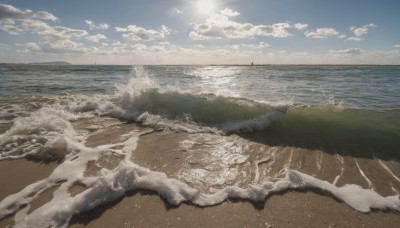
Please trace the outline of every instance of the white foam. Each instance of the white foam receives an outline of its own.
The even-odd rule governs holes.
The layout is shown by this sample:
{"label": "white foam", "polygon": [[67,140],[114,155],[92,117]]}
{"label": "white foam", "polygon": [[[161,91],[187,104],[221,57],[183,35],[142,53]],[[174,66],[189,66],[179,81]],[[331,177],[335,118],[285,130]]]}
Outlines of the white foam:
{"label": "white foam", "polygon": [[373,185],[371,181],[369,179],[365,174],[358,163],[356,159],[354,159],[355,162],[358,168],[360,173],[368,184],[369,188],[373,189]]}
{"label": "white foam", "polygon": [[[115,93],[108,95],[83,96],[69,97],[68,106],[70,111],[77,113],[89,112],[101,116],[108,116],[142,123],[142,125],[163,129],[193,133],[209,132],[210,133],[223,133],[245,131],[251,132],[266,129],[272,122],[281,121],[287,111],[288,105],[283,105],[271,106],[270,104],[256,103],[247,100],[219,95],[211,94],[197,94],[190,91],[182,91],[177,88],[162,88],[150,77],[145,69],[141,66],[133,67],[132,76],[126,84],[122,84],[117,86]],[[192,115],[197,115],[197,122],[192,121]],[[255,118],[245,119],[249,115]],[[252,111],[259,114],[250,113]],[[214,121],[215,118],[220,121]],[[241,115],[242,119],[237,116]]]}
{"label": "white foam", "polygon": [[255,176],[253,182],[255,184],[257,184],[258,183],[260,178],[260,174],[259,165],[266,162],[270,161],[270,158],[266,158],[264,159],[255,161],[254,163],[255,171]]}
{"label": "white foam", "polygon": [[335,177],[334,182],[333,180],[333,185],[336,185],[340,178],[343,176],[345,168],[343,167],[345,167],[344,164],[344,158],[339,155],[340,154],[335,154],[335,158],[337,158],[341,163],[342,164],[341,169],[341,173]]}
{"label": "white foam", "polygon": [[378,160],[379,162],[382,167],[395,179],[399,182],[400,182],[400,178],[393,173],[390,169],[390,168],[385,165],[384,162],[379,159]]}
{"label": "white foam", "polygon": [[316,164],[319,171],[321,170],[322,166],[321,166],[323,158],[323,152],[321,149],[318,154],[316,156]]}
{"label": "white foam", "polygon": [[[133,163],[130,159],[137,146],[138,139],[142,133],[134,131],[122,136],[123,142],[116,144],[107,144],[92,148],[84,146],[85,135],[75,130],[70,121],[87,116],[84,112],[136,120],[157,128],[161,127],[193,133],[200,132],[219,133],[214,128],[200,127],[192,123],[183,124],[178,121],[166,120],[160,116],[145,113],[135,113],[136,108],[143,104],[136,99],[144,90],[155,87],[150,81],[137,81],[143,90],[129,90],[138,84],[119,87],[116,94],[93,97],[78,96],[61,101],[57,104],[43,107],[26,117],[16,118],[13,127],[0,136],[1,159],[22,157],[40,152],[44,158],[55,151],[65,159],[47,178],[28,185],[20,191],[7,197],[0,202],[0,219],[8,215],[16,213],[15,219],[16,227],[66,227],[74,214],[84,212],[122,197],[128,192],[140,189],[154,191],[172,205],[178,205],[185,201],[200,206],[212,206],[217,205],[230,198],[237,198],[254,202],[262,202],[271,194],[285,191],[289,189],[306,189],[314,188],[327,192],[356,210],[367,213],[373,208],[382,210],[389,209],[400,211],[400,200],[399,195],[384,197],[369,189],[364,189],[357,185],[349,184],[339,187],[335,186],[338,177],[333,184],[289,168],[293,152],[291,151],[288,164],[282,170],[283,178],[274,178],[274,182],[268,180],[257,170],[253,183],[242,188],[234,185],[225,185],[230,181],[235,180],[241,170],[230,168],[247,161],[247,155],[243,154],[239,144],[235,144],[231,141],[219,142],[206,161],[210,163],[210,167],[204,167],[188,170],[186,178],[191,178],[189,182],[194,180],[193,176],[197,175],[209,186],[216,181],[216,186],[222,182],[225,186],[210,193],[204,192],[195,186],[190,186],[184,182],[185,178],[182,172],[182,180],[170,178],[164,173],[156,172]],[[257,119],[235,122],[224,125],[224,131],[234,131],[263,129],[272,122],[282,117],[284,113],[277,109]],[[84,174],[89,161],[97,162],[101,156],[113,153],[124,156],[124,160],[111,170],[103,168],[95,176],[87,177]],[[32,201],[50,187],[55,187],[52,200],[28,214]],[[77,183],[82,183],[88,188],[74,197],[67,191]],[[195,150],[196,141],[190,138],[180,145],[186,151]],[[212,162],[224,165],[219,168],[223,175],[219,176],[210,171]],[[396,180],[399,180],[383,162],[378,161]],[[278,155],[273,147],[268,153],[271,159]],[[269,157],[258,159],[255,165],[266,161]],[[204,145],[212,141],[212,134],[210,140],[205,140]],[[344,158],[337,157],[342,163]],[[138,74],[142,73],[139,67]]]}
{"label": "white foam", "polygon": [[186,137],[188,138],[180,143],[180,150],[185,152],[185,157],[179,160],[181,168],[177,177],[188,183],[193,187],[207,191],[212,190],[212,188],[218,188],[240,182],[239,174],[241,170],[240,165],[245,163],[248,161],[249,155],[245,153],[248,144],[241,138],[235,135],[222,137],[217,135],[209,134],[191,134]]}
{"label": "white foam", "polygon": [[[210,206],[219,204],[230,198],[238,198],[255,202],[263,201],[270,194],[290,189],[301,189],[316,188],[330,193],[356,210],[363,212],[369,212],[371,208],[400,210],[400,200],[398,196],[383,197],[371,190],[362,188],[356,185],[346,185],[342,187],[337,187],[327,182],[299,172],[294,170],[287,171],[285,177],[274,182],[266,181],[260,184],[254,184],[244,188],[233,186],[228,186],[212,193],[204,193],[176,179],[168,178],[165,173],[157,172],[137,165],[128,160],[136,147],[138,138],[140,134],[135,131],[125,135],[125,142],[118,144],[103,145],[93,149],[85,147],[80,143],[71,139],[66,140],[67,145],[66,149],[68,153],[63,163],[57,167],[49,177],[26,187],[21,191],[5,198],[0,204],[0,218],[19,211],[15,218],[17,227],[41,227],[46,226],[65,227],[74,214],[90,210],[98,206],[115,200],[123,196],[128,192],[139,189],[154,191],[172,205],[178,205],[184,202],[190,202],[195,205],[202,206]],[[102,169],[96,177],[83,177],[87,162],[92,160],[96,161],[102,155],[111,151],[115,151],[126,156],[124,160],[113,170]],[[23,205],[27,205],[43,191],[59,184],[61,180],[65,181],[53,192],[53,199],[48,203],[28,214],[26,209],[19,210]],[[67,190],[77,182],[83,183],[89,188],[76,196],[71,196]]]}
{"label": "white foam", "polygon": [[270,125],[271,123],[276,122],[282,120],[285,114],[285,113],[278,110],[274,110],[258,118],[228,123],[223,125],[221,128],[224,132],[239,132],[243,131],[248,132],[259,131],[264,129]]}
{"label": "white foam", "polygon": [[330,193],[340,200],[344,202],[354,209],[361,212],[369,212],[373,209],[379,209],[383,210],[388,209],[392,209],[400,211],[400,199],[398,195],[392,196],[382,197],[377,193],[369,189],[364,189],[357,185],[353,184],[347,184],[341,187],[337,187],[330,183],[296,171],[288,171],[288,176],[292,183],[298,183],[297,186],[303,188],[317,188]]}
{"label": "white foam", "polygon": [[213,127],[209,127],[198,125],[194,123],[188,122],[183,122],[176,120],[172,120],[166,119],[158,115],[154,115],[150,114],[146,112],[137,117],[136,121],[141,123],[142,125],[150,127],[157,129],[172,130],[172,131],[192,133],[206,133],[223,134],[223,132],[222,132],[217,129]]}
{"label": "white foam", "polygon": [[[51,149],[53,152],[52,156],[64,156],[56,153],[65,153],[65,140],[73,138],[79,141],[84,141],[84,137],[80,137],[76,135],[70,121],[79,117],[77,115],[52,107],[44,107],[33,113],[27,117],[20,117],[14,120],[13,126],[3,134],[0,137],[0,160],[21,158],[31,154],[36,154],[42,151]],[[42,155],[49,155],[45,153]]]}
{"label": "white foam", "polygon": [[[105,145],[92,149],[86,147],[75,141],[67,140],[67,150],[80,152],[67,155],[65,161],[47,178],[28,186],[21,191],[4,199],[0,204],[0,216],[3,217],[8,214],[18,211],[20,206],[27,204],[41,192],[55,185],[61,181],[66,181],[56,190],[52,201],[28,215],[18,217],[16,221],[18,226],[41,226],[46,225],[65,226],[74,213],[85,211],[123,196],[126,192],[138,189],[142,189],[155,191],[170,203],[176,205],[186,201],[201,206],[208,206],[218,204],[229,198],[239,198],[254,201],[263,201],[269,194],[292,188],[316,188],[329,192],[355,209],[366,213],[372,208],[384,209],[389,208],[400,210],[400,201],[397,196],[383,197],[372,191],[355,185],[346,185],[342,187],[337,187],[332,184],[293,170],[289,170],[284,178],[274,183],[268,181],[258,185],[251,185],[247,188],[241,188],[234,186],[229,186],[211,194],[205,194],[175,179],[168,178],[164,173],[155,172],[137,165],[129,161],[130,154],[135,150],[139,134],[134,131],[124,136],[128,139],[122,144],[124,148],[120,150],[112,149],[118,145]],[[97,160],[100,155],[110,150],[114,150],[126,155],[126,159],[113,170],[102,170],[98,177],[84,177],[83,175],[87,162],[91,160]],[[78,181],[87,184],[88,190],[72,198],[66,190]],[[24,210],[18,213],[26,213]],[[24,220],[18,219],[24,217]]]}

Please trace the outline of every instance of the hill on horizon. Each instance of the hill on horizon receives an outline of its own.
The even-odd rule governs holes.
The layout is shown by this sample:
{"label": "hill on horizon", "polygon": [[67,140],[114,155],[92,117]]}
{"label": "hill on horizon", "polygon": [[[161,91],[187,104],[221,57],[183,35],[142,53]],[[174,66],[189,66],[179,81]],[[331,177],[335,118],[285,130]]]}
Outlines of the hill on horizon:
{"label": "hill on horizon", "polygon": [[31,65],[72,65],[71,63],[64,61],[52,61],[50,62],[40,62],[28,63]]}

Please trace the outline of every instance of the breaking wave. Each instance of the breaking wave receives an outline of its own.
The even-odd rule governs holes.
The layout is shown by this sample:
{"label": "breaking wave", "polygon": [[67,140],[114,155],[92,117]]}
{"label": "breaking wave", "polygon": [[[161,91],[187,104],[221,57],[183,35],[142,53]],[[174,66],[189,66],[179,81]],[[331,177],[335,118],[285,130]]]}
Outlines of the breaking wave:
{"label": "breaking wave", "polygon": [[[102,94],[94,96],[71,96],[56,98],[54,102],[45,103],[27,115],[14,118],[12,127],[0,136],[0,159],[14,159],[31,156],[40,160],[58,160],[63,162],[47,178],[31,184],[20,191],[7,197],[0,202],[0,219],[15,213],[15,223],[17,227],[66,227],[74,214],[81,213],[123,197],[127,193],[138,189],[154,191],[172,205],[178,205],[186,201],[202,207],[217,205],[228,199],[240,199],[256,202],[264,201],[268,195],[294,189],[317,189],[327,192],[356,210],[362,212],[368,212],[372,209],[391,209],[400,211],[400,199],[398,195],[384,197],[372,190],[363,188],[358,185],[348,184],[340,187],[295,170],[283,170],[285,176],[274,181],[265,181],[242,187],[232,185],[207,193],[192,187],[180,180],[168,177],[165,173],[150,170],[131,161],[132,154],[136,149],[140,136],[149,132],[132,131],[122,137],[122,142],[105,144],[93,148],[85,146],[86,134],[76,130],[72,123],[81,119],[97,116],[107,116],[140,123],[146,126],[196,133],[201,132],[223,133],[260,131],[272,140],[277,139],[296,144],[296,140],[303,143],[325,141],[329,143],[345,138],[349,141],[361,142],[378,138],[383,143],[393,143],[399,133],[399,122],[396,111],[386,114],[353,110],[342,110],[331,106],[325,107],[275,106],[246,99],[219,96],[212,94],[196,94],[172,88],[162,88],[150,79],[143,67],[136,67],[134,74],[127,84],[117,86],[115,93],[108,95]],[[123,159],[113,170],[100,167],[100,171],[95,176],[84,176],[89,161],[96,163],[104,156],[112,154],[122,155]],[[31,202],[44,191],[56,186],[52,200],[30,213]],[[74,196],[67,190],[78,184],[85,186],[85,190]],[[390,124],[382,120],[389,118]]]}

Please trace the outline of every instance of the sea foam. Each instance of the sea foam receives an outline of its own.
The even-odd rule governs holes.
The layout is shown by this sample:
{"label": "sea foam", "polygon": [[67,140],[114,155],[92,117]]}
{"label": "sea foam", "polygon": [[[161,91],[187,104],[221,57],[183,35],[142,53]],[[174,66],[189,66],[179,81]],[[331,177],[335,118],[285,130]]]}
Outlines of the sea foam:
{"label": "sea foam", "polygon": [[[370,189],[364,189],[358,185],[350,184],[339,187],[333,184],[298,171],[288,169],[282,170],[284,176],[273,181],[258,181],[243,187],[232,185],[206,192],[192,186],[179,179],[167,177],[166,173],[155,171],[132,162],[131,158],[136,149],[138,141],[144,132],[133,131],[121,137],[121,142],[113,144],[105,144],[92,148],[85,146],[86,134],[75,130],[71,122],[93,115],[116,117],[138,122],[148,126],[196,133],[201,132],[219,133],[244,130],[248,131],[264,129],[274,121],[279,121],[286,112],[285,108],[266,106],[244,100],[204,95],[200,96],[173,91],[165,91],[157,90],[157,85],[142,77],[129,82],[127,87],[120,86],[114,94],[90,97],[76,96],[69,100],[42,107],[28,116],[15,119],[12,127],[0,136],[1,159],[13,159],[36,155],[38,159],[53,158],[54,152],[63,162],[46,178],[28,185],[20,191],[7,197],[0,202],[0,218],[15,214],[15,227],[66,227],[73,215],[87,211],[122,197],[127,193],[137,190],[148,190],[156,193],[172,205],[178,205],[187,202],[201,207],[218,205],[229,199],[241,199],[253,202],[263,202],[269,195],[293,189],[318,189],[334,197],[360,212],[369,212],[373,209],[390,209],[400,211],[400,199],[398,195],[384,197]],[[208,120],[206,116],[192,114],[185,117],[180,102],[188,102],[192,105],[199,104],[203,107],[207,105],[217,107],[221,105],[235,109],[227,116],[216,116]],[[125,158],[113,169],[102,168],[93,176],[85,176],[85,172],[90,161],[98,162],[101,157],[108,154],[117,154]],[[51,187],[55,188],[52,200],[28,214],[33,200]],[[165,94],[167,98],[175,98],[180,101],[171,109],[160,108],[160,100]],[[68,190],[77,184],[84,185],[86,190],[73,196]],[[143,75],[142,68],[136,68],[137,74]],[[223,121],[215,121],[216,117]],[[243,162],[238,155],[239,162]]]}
{"label": "sea foam", "polygon": [[85,97],[81,96],[69,104],[69,110],[73,112],[90,112],[100,116],[109,116],[130,121],[138,122],[146,126],[190,132],[218,132],[222,133],[248,131],[262,130],[268,127],[271,123],[281,121],[289,106],[282,105],[276,106],[240,98],[228,97],[212,94],[201,94],[169,87],[165,88],[160,86],[150,77],[145,69],[140,66],[136,66],[129,81],[125,84],[118,85],[114,93],[109,95]]}
{"label": "sea foam", "polygon": [[[136,148],[140,135],[145,133],[133,131],[123,136],[124,141],[116,144],[107,144],[92,148],[87,147],[79,141],[79,137],[71,137],[78,134],[70,125],[65,123],[59,128],[53,125],[48,125],[51,121],[45,124],[41,123],[53,134],[42,134],[42,137],[51,139],[55,135],[64,139],[65,145],[64,149],[66,154],[63,163],[58,166],[49,177],[29,185],[22,190],[5,198],[0,204],[0,218],[16,213],[15,219],[16,227],[41,227],[45,226],[60,227],[66,227],[74,214],[81,213],[115,200],[134,190],[147,190],[155,192],[172,205],[178,205],[184,202],[189,202],[200,207],[217,205],[228,199],[241,199],[253,202],[263,202],[268,195],[290,189],[306,189],[314,188],[327,192],[356,210],[363,212],[368,212],[372,209],[391,209],[400,211],[400,201],[399,196],[393,196],[383,197],[369,189],[364,189],[357,185],[351,184],[339,187],[326,181],[321,180],[295,170],[287,170],[285,176],[274,182],[268,181],[257,184],[251,184],[246,187],[228,186],[210,193],[205,193],[177,179],[170,178],[164,173],[154,171],[136,164],[130,159]],[[122,155],[126,158],[115,168],[110,170],[103,168],[97,175],[88,177],[84,175],[88,161],[97,161],[103,154],[114,153]],[[28,210],[32,201],[42,192],[52,187],[56,187],[52,200],[29,214]],[[21,128],[18,124],[7,133],[7,137],[1,137],[1,139],[23,135],[36,131],[35,124]],[[86,186],[86,190],[79,194],[73,196],[67,191],[78,182]],[[33,118],[42,118],[38,113],[22,121],[36,122]],[[53,120],[55,125],[60,124],[67,120],[61,118],[61,120]],[[72,118],[68,115],[63,116],[67,118]]]}

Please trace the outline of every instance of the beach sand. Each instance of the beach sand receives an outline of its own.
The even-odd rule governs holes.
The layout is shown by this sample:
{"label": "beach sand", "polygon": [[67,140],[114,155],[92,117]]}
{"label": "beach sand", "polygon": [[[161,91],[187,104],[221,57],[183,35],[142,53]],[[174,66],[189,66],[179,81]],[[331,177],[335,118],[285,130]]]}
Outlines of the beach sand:
{"label": "beach sand", "polygon": [[400,215],[392,212],[376,212],[365,214],[355,211],[346,205],[326,196],[310,192],[288,192],[282,195],[274,195],[268,198],[265,204],[255,205],[248,202],[236,201],[228,201],[218,206],[202,208],[191,205],[183,204],[178,207],[172,208],[156,195],[146,192],[137,192],[114,203],[74,217],[71,222],[71,227],[194,227],[397,227],[400,222]]}
{"label": "beach sand", "polygon": [[[183,204],[178,207],[171,207],[157,195],[151,192],[141,191],[132,193],[121,199],[88,212],[74,216],[70,223],[70,227],[397,227],[400,222],[400,213],[376,211],[367,214],[358,212],[346,205],[320,192],[288,192],[271,196],[264,203],[255,205],[249,202],[230,200],[214,207],[202,208],[187,204]],[[0,162],[0,168],[14,171],[15,175],[1,175],[0,182],[2,187],[0,193],[2,197],[20,190],[23,186],[50,174],[56,164],[42,164],[22,159],[17,160]],[[39,198],[33,201],[33,208],[41,205],[50,200],[52,191],[50,189],[41,194]],[[0,227],[13,227],[13,215],[0,221]]]}
{"label": "beach sand", "polygon": [[[20,191],[26,186],[30,184],[45,178],[51,174],[58,164],[57,162],[47,163],[43,163],[31,161],[24,159],[18,159],[16,160],[8,160],[0,161],[0,198],[1,202],[7,196]],[[0,221],[0,227],[12,227],[14,223],[12,215],[1,220]],[[39,197],[34,200],[33,204],[37,207],[47,202],[52,198],[47,197]],[[50,190],[43,193],[44,194]]]}
{"label": "beach sand", "polygon": [[[257,204],[239,200],[229,200],[219,205],[202,208],[184,203],[176,207],[170,205],[153,192],[145,191],[135,191],[116,201],[87,212],[74,216],[70,222],[70,227],[237,227],[397,227],[400,222],[399,212],[387,211],[375,211],[366,214],[357,211],[319,190],[309,189],[305,191],[289,191],[269,196],[265,202]],[[248,176],[237,176],[238,186],[245,186],[256,181],[262,181],[265,176],[280,178],[284,175],[280,173],[281,168],[295,169],[331,183],[337,178],[336,185],[357,184],[364,188],[371,188],[383,196],[396,195],[396,191],[400,190],[400,182],[395,179],[400,175],[399,161],[382,161],[375,159],[328,153],[322,149],[315,149],[287,146],[271,146],[249,136],[247,140],[252,142],[245,145],[248,150],[245,157],[246,161],[226,165],[233,166],[240,171],[248,171]],[[219,154],[215,158],[205,152],[207,148],[223,144],[220,140],[226,140],[228,146],[239,146],[244,142],[238,135],[220,136],[205,134],[194,135],[169,131],[153,131],[140,136],[137,148],[131,158],[136,164],[166,173],[168,177],[179,178],[188,168],[207,166],[206,162],[217,161]],[[57,165],[55,161],[47,164],[24,159],[9,161],[0,161],[0,196],[1,200],[7,196],[20,190],[25,186],[48,176]],[[102,123],[97,120],[87,121],[73,123],[78,130],[90,130],[95,122],[108,130],[95,129],[86,142],[86,146],[93,147],[108,143],[116,143],[121,140],[121,136],[133,130],[144,132],[150,129],[130,123],[126,123],[115,120],[107,120]],[[32,202],[30,212],[51,200],[53,188],[42,193]],[[108,169],[115,168],[122,159],[118,154],[99,159],[102,166]],[[189,139],[204,143],[192,146],[190,150],[182,149],[182,142]],[[13,226],[13,215],[0,221],[0,227]],[[95,175],[98,170],[89,163],[85,175]],[[84,191],[84,187],[77,185],[69,190],[73,195]],[[222,184],[215,184],[213,188],[221,188],[232,183],[228,180]],[[389,167],[392,173],[388,173],[379,161]],[[193,183],[198,188],[207,191],[200,183]],[[218,173],[221,167],[217,167],[213,172]],[[213,145],[208,142],[218,142]],[[266,151],[270,154],[265,157]]]}

